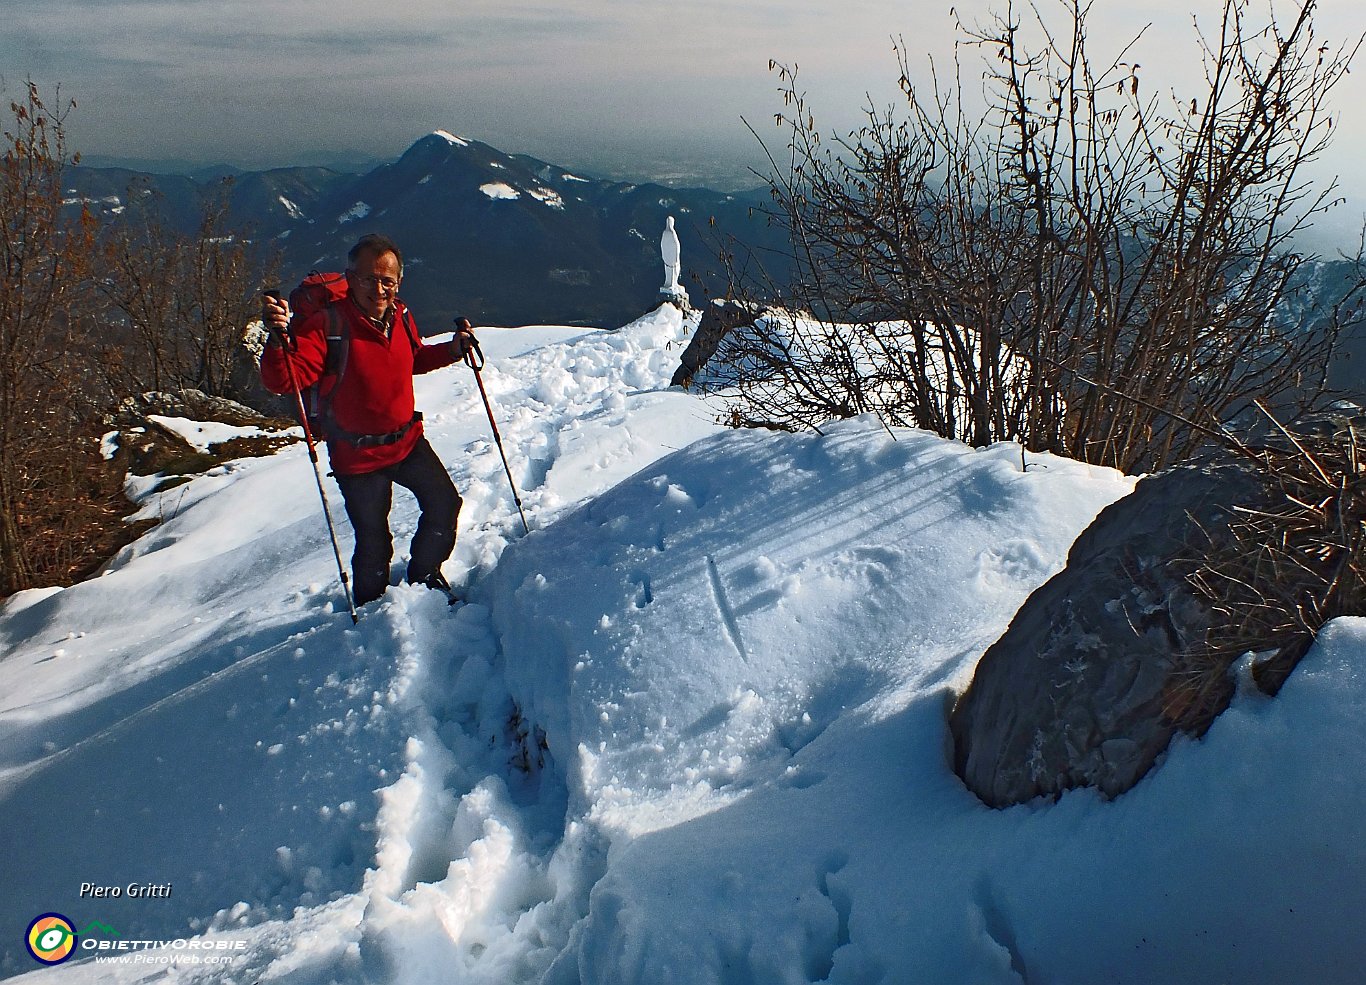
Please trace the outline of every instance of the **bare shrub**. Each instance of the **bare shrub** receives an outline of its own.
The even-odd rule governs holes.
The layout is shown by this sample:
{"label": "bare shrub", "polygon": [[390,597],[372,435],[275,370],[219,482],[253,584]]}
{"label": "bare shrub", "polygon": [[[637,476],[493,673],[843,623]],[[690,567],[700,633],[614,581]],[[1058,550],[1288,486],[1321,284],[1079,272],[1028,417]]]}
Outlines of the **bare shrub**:
{"label": "bare shrub", "polygon": [[103,251],[108,273],[99,286],[110,308],[110,334],[102,360],[111,394],[120,395],[132,392],[196,389],[212,396],[243,399],[241,339],[248,325],[259,316],[260,285],[273,281],[278,259],[276,252],[253,241],[251,230],[234,222],[229,205],[230,178],[205,193],[197,225],[192,232],[180,232],[166,219],[154,194],[128,196],[138,207],[138,215],[108,232]]}
{"label": "bare shrub", "polygon": [[9,106],[11,115],[0,160],[0,372],[0,596],[43,582],[75,563],[67,544],[74,543],[89,516],[77,508],[86,492],[89,460],[95,449],[79,384],[77,329],[94,229],[88,212],[65,207],[61,180],[70,159],[66,148],[64,123],[75,104],[55,96],[51,107],[31,81]]}
{"label": "bare shrub", "polygon": [[[1313,259],[1295,250],[1293,238],[1332,202],[1333,187],[1314,189],[1301,176],[1331,135],[1327,100],[1361,42],[1327,46],[1312,30],[1313,0],[1286,25],[1274,17],[1254,25],[1245,2],[1227,0],[1213,34],[1197,33],[1205,81],[1196,93],[1149,91],[1129,47],[1106,59],[1094,56],[1086,33],[1087,4],[1065,0],[1057,5],[1061,31],[1035,6],[1024,19],[1012,4],[978,28],[960,24],[960,49],[984,53],[984,113],[965,90],[962,61],[925,91],[913,85],[904,45],[896,46],[904,104],[898,109],[868,109],[863,127],[826,144],[793,68],[776,65],[785,107],[775,118],[787,134],[785,160],[774,165],[772,218],[790,234],[790,256],[735,261],[736,294],[801,316],[767,319],[724,340],[717,356],[737,369],[737,419],[795,429],[862,412],[980,445],[1004,439],[1133,472],[1185,459],[1211,431],[1249,411],[1254,397],[1292,413],[1318,400],[1341,319],[1286,318],[1298,271]],[[777,293],[764,265],[791,265],[792,288]]]}

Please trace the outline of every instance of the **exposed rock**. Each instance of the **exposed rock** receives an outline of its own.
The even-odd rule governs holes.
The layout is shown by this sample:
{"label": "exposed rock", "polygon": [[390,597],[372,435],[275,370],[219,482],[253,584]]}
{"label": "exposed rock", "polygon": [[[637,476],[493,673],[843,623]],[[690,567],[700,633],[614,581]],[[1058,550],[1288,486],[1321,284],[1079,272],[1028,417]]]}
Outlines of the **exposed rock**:
{"label": "exposed rock", "polygon": [[256,427],[271,431],[291,428],[293,421],[268,417],[251,408],[226,398],[211,396],[193,388],[175,391],[153,391],[125,398],[105,419],[107,426],[118,431],[116,462],[125,470],[136,475],[188,475],[203,472],[231,458],[267,453],[296,439],[291,435],[265,436],[253,439],[241,438],[213,445],[208,452],[197,449],[181,435],[154,418],[183,418],[200,422],[217,422],[240,427]]}
{"label": "exposed rock", "polygon": [[1066,568],[1030,596],[1002,637],[982,657],[971,685],[958,701],[950,719],[956,771],[970,789],[991,806],[1002,807],[1042,796],[1055,797],[1071,787],[1094,786],[1111,798],[1129,789],[1147,772],[1172,738],[1191,652],[1198,649],[1210,624],[1210,611],[1190,588],[1182,558],[1194,546],[1220,541],[1233,505],[1263,505],[1271,495],[1250,466],[1175,469],[1140,481],[1132,494],[1105,509],[1073,545]]}
{"label": "exposed rock", "polygon": [[249,325],[238,344],[229,352],[230,366],[227,392],[241,403],[270,415],[289,413],[283,400],[266,389],[260,378],[259,366],[262,353],[268,338],[268,333],[259,320]]}
{"label": "exposed rock", "polygon": [[717,301],[704,310],[697,330],[681,356],[679,368],[675,372],[670,382],[671,386],[690,386],[693,378],[706,364],[727,334],[743,325],[752,325],[761,312],[751,306],[732,301]]}
{"label": "exposed rock", "polygon": [[145,426],[149,416],[178,417],[199,421],[214,421],[237,426],[264,426],[273,422],[264,414],[243,404],[225,398],[208,395],[197,389],[186,389],[174,391],[152,391],[124,398],[113,412],[106,417],[106,423],[112,427]]}

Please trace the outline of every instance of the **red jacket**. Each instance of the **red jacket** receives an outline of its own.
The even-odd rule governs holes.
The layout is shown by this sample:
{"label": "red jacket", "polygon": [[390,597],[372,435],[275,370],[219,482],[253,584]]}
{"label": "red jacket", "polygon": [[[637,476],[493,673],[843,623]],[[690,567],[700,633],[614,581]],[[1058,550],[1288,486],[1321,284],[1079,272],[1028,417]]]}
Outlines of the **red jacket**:
{"label": "red jacket", "polygon": [[[401,301],[395,301],[393,327],[388,339],[349,298],[332,305],[347,322],[350,338],[345,367],[339,385],[323,382],[337,428],[354,434],[379,435],[398,431],[413,420],[415,407],[412,376],[452,364],[457,359],[453,342],[424,345],[412,319]],[[331,467],[337,475],[357,475],[378,470],[405,459],[423,433],[419,420],[397,441],[390,444],[359,447],[341,438],[329,438],[327,444]],[[330,316],[321,309],[294,328],[295,349],[289,355],[298,387],[307,388],[323,377],[327,352],[326,332]],[[269,343],[262,354],[261,375],[265,386],[277,395],[293,392],[283,347]]]}

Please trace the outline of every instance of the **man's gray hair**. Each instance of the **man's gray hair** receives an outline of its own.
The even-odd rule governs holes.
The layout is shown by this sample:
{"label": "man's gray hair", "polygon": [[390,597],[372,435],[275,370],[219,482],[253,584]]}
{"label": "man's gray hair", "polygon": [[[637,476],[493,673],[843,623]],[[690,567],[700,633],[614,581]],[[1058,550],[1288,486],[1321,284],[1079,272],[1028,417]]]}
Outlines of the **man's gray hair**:
{"label": "man's gray hair", "polygon": [[372,253],[377,257],[389,253],[394,254],[399,266],[400,277],[403,267],[403,259],[402,252],[394,241],[385,235],[377,233],[370,233],[358,240],[348,253],[348,264],[353,270],[356,261],[362,253]]}

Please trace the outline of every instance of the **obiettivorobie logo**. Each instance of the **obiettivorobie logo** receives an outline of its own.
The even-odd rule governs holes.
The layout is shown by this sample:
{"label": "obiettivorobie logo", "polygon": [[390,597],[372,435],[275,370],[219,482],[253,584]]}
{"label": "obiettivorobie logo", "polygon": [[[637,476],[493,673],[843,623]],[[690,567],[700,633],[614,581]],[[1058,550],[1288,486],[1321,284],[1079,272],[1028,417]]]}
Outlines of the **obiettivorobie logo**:
{"label": "obiettivorobie logo", "polygon": [[71,921],[62,914],[53,912],[39,915],[28,926],[25,937],[26,949],[35,960],[44,965],[54,965],[64,962],[75,952],[79,939]]}
{"label": "obiettivorobie logo", "polygon": [[122,940],[113,927],[94,919],[77,934],[74,922],[60,913],[50,912],[36,917],[28,926],[25,936],[26,949],[35,960],[44,965],[60,964],[80,952],[80,956],[94,956],[97,963],[103,961],[140,964],[226,964],[248,947],[246,940],[204,939],[174,939]]}
{"label": "obiettivorobie logo", "polygon": [[96,931],[111,937],[118,937],[117,932],[111,927],[97,920],[93,920],[79,933],[75,932],[73,922],[62,914],[51,912],[35,918],[28,927],[25,936],[26,947],[33,958],[42,964],[53,965],[66,961],[76,952],[82,937]]}

